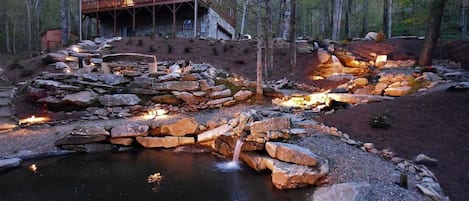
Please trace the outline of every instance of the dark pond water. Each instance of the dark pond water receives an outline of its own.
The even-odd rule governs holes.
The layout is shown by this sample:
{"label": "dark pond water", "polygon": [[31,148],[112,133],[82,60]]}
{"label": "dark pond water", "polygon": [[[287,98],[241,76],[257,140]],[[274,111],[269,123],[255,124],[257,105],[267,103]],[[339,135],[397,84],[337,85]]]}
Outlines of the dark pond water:
{"label": "dark pond water", "polygon": [[[184,201],[285,201],[289,200],[296,201],[309,200],[311,188],[285,191],[277,190],[271,183],[270,173],[258,173],[246,167],[234,172],[224,172],[216,170],[215,163],[228,160],[208,154],[175,153],[169,150],[145,150],[140,152],[71,155],[23,162],[22,167],[5,172],[0,173],[0,201],[54,201],[91,200],[116,201],[121,200]],[[160,185],[147,183],[148,175],[158,172],[164,175]],[[37,169],[35,173],[30,169],[31,164],[36,164]]]}

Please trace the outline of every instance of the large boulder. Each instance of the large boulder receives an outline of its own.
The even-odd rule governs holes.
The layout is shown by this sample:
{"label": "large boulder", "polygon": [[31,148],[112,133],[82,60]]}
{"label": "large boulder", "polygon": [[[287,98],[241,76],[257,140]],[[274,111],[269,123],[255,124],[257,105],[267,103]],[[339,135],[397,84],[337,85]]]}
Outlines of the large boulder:
{"label": "large boulder", "polygon": [[230,125],[226,124],[224,124],[214,129],[206,131],[202,133],[201,133],[197,136],[197,140],[198,142],[202,142],[206,141],[213,140],[219,136],[224,134],[232,130],[232,128]]}
{"label": "large boulder", "polygon": [[107,137],[103,135],[69,135],[55,141],[55,143],[54,144],[61,147],[65,145],[78,145],[89,144],[106,141]]}
{"label": "large boulder", "polygon": [[16,158],[10,158],[8,159],[0,159],[0,172],[7,169],[14,168],[20,166],[21,160],[22,159]]}
{"label": "large boulder", "polygon": [[178,98],[182,99],[184,102],[190,105],[193,105],[198,104],[205,101],[205,98],[196,96],[189,92],[183,92],[173,91],[172,93]]}
{"label": "large boulder", "polygon": [[262,133],[268,134],[267,133],[268,131],[275,130],[289,129],[290,127],[290,119],[286,117],[273,117],[275,118],[271,118],[251,123],[250,128],[250,130],[251,134]]}
{"label": "large boulder", "polygon": [[65,62],[66,60],[67,55],[62,54],[58,53],[49,53],[42,57],[42,62],[46,64],[52,64],[56,62]]}
{"label": "large boulder", "polygon": [[239,101],[243,101],[247,99],[253,95],[253,92],[252,92],[248,90],[241,90],[239,91],[233,96],[235,100]]}
{"label": "large boulder", "polygon": [[231,96],[231,90],[229,89],[224,89],[226,90],[218,91],[214,91],[209,94],[209,97],[212,99],[216,99],[223,98]]}
{"label": "large boulder", "polygon": [[104,95],[99,97],[98,100],[101,105],[108,106],[119,106],[134,105],[138,104],[141,100],[137,95],[133,94],[115,94],[111,95]]}
{"label": "large boulder", "polygon": [[225,97],[227,98],[222,98],[208,101],[206,104],[210,106],[222,104],[233,100],[233,97]]}
{"label": "large boulder", "polygon": [[165,91],[195,91],[200,90],[200,86],[198,81],[181,81],[183,82],[177,81],[167,81],[169,82],[155,83],[154,83],[152,87],[154,90]]}
{"label": "large boulder", "polygon": [[97,96],[96,94],[90,91],[83,91],[75,93],[66,95],[62,100],[63,101],[74,105],[83,106],[88,106],[92,105],[96,102]]}
{"label": "large boulder", "polygon": [[195,143],[195,139],[192,137],[181,137],[167,136],[165,137],[138,137],[136,138],[137,142],[141,144],[143,147],[148,148],[155,148],[159,147],[170,148],[180,146],[182,145],[193,144]]}
{"label": "large boulder", "polygon": [[110,74],[106,74],[99,77],[99,80],[104,82],[105,84],[112,85],[117,85],[124,84],[130,82],[130,79],[121,75]]}
{"label": "large boulder", "polygon": [[317,56],[321,63],[323,64],[327,62],[331,59],[331,55],[325,50],[321,49],[318,49],[317,54]]}
{"label": "large boulder", "polygon": [[183,118],[174,123],[161,126],[161,132],[169,134],[173,136],[184,136],[190,134],[194,134],[197,130],[199,126],[198,122],[193,118]]}
{"label": "large boulder", "polygon": [[[217,137],[215,141],[215,150],[223,155],[228,156],[234,155],[233,154],[238,139],[231,137],[233,136],[222,135],[218,137]],[[250,141],[244,141],[241,146],[241,151],[245,152],[254,151],[264,150],[264,144]]]}
{"label": "large boulder", "polygon": [[132,137],[145,136],[148,134],[149,126],[136,123],[128,123],[130,124],[116,126],[111,129],[111,134],[112,138]]}
{"label": "large boulder", "polygon": [[73,135],[99,135],[110,136],[110,133],[102,127],[100,126],[96,126],[88,125],[86,126],[78,126],[73,129],[71,133]]}
{"label": "large boulder", "polygon": [[406,95],[411,89],[411,87],[409,86],[401,86],[399,87],[389,87],[384,90],[384,95],[390,96],[394,96],[397,97]]}
{"label": "large boulder", "polygon": [[181,103],[181,98],[180,100],[177,96],[170,94],[163,94],[165,95],[160,95],[152,97],[151,100],[156,103],[168,104],[173,105],[177,105]]}
{"label": "large boulder", "polygon": [[278,142],[267,142],[265,145],[268,154],[272,157],[282,161],[294,163],[300,165],[312,166],[316,166],[318,162],[319,156],[313,153],[308,149],[300,147],[296,145],[286,143]]}
{"label": "large boulder", "polygon": [[272,182],[275,187],[279,189],[291,189],[303,187],[315,184],[320,178],[324,176],[324,174],[313,169],[307,166],[299,165],[288,163],[283,162],[276,160],[272,159],[270,160],[265,160],[265,166],[272,171]]}
{"label": "large boulder", "polygon": [[335,184],[331,186],[318,188],[313,195],[313,200],[330,201],[359,201],[366,200],[367,195],[371,189],[371,185],[366,182],[361,182],[357,183],[353,182],[351,183],[347,183]]}

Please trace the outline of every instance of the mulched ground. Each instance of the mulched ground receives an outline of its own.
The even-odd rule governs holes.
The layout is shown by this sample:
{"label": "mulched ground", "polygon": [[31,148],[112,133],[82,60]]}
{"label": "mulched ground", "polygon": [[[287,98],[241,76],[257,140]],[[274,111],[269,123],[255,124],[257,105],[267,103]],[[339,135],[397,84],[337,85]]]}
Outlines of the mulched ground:
{"label": "mulched ground", "polygon": [[[378,149],[389,148],[402,157],[411,159],[422,153],[439,160],[436,166],[428,166],[436,175],[440,181],[445,192],[452,200],[457,201],[469,200],[469,170],[469,157],[467,157],[469,150],[469,91],[459,92],[445,92],[432,93],[425,95],[416,95],[398,98],[394,100],[385,102],[361,105],[320,118],[326,125],[334,126],[349,134],[352,139],[357,139],[363,142],[373,142]],[[371,119],[382,114],[389,116],[390,129],[371,128],[370,123]]]}

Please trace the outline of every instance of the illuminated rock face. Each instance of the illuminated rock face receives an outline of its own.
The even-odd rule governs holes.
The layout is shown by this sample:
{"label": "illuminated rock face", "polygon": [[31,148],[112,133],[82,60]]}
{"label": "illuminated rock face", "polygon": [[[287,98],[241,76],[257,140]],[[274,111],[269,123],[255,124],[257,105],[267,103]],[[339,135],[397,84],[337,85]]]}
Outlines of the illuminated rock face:
{"label": "illuminated rock face", "polygon": [[161,132],[169,134],[173,136],[184,136],[190,134],[194,134],[197,130],[199,125],[197,121],[193,118],[183,118],[172,124],[165,125],[161,126]]}
{"label": "illuminated rock face", "polygon": [[20,165],[21,161],[21,159],[17,158],[10,158],[8,159],[4,159],[0,160],[0,172],[7,169],[12,168],[18,167]]}
{"label": "illuminated rock face", "polygon": [[318,162],[319,157],[308,149],[303,148],[293,144],[278,142],[266,142],[266,148],[267,152],[271,157],[285,162],[289,162],[301,165],[311,166],[315,166]]}

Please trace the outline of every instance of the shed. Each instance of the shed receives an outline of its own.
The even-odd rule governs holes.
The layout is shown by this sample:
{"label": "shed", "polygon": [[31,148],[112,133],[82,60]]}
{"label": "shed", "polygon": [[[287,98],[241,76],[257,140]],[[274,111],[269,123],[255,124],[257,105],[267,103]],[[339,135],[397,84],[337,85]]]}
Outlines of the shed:
{"label": "shed", "polygon": [[[61,29],[50,29],[43,31],[41,34],[41,49],[42,51],[51,50],[55,50],[61,47],[62,47],[61,40],[61,38],[62,34]],[[76,41],[78,40],[78,36],[75,34],[71,33],[70,39],[72,40],[70,41]]]}

